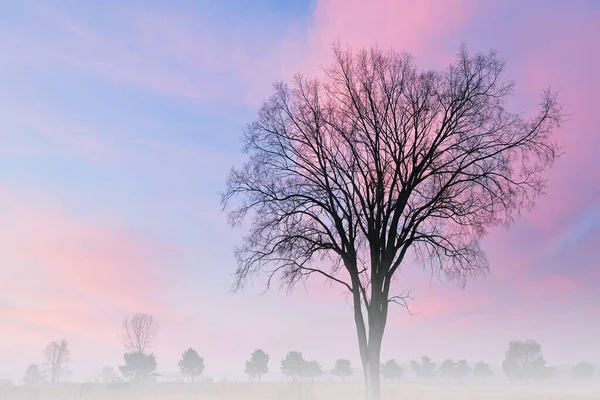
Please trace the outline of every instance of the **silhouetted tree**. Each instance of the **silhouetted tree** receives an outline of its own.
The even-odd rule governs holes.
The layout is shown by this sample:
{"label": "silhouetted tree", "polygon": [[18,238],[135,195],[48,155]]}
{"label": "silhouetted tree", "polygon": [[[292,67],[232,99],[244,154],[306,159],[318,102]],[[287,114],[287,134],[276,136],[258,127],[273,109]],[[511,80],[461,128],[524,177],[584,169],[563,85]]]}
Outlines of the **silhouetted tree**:
{"label": "silhouetted tree", "polygon": [[314,379],[322,376],[324,372],[323,371],[321,365],[316,361],[315,360],[311,361],[306,361],[305,359],[301,375],[307,378],[311,381],[314,381]]}
{"label": "silhouetted tree", "polygon": [[510,380],[522,380],[526,382],[532,379],[537,379],[541,376],[544,376],[543,371],[545,371],[546,363],[541,352],[541,345],[534,340],[529,340],[525,341],[510,341],[508,349],[505,354],[505,359],[502,366],[505,373]]}
{"label": "silhouetted tree", "polygon": [[245,367],[245,371],[248,376],[252,378],[257,378],[260,383],[261,377],[266,374],[269,370],[268,365],[270,358],[267,353],[260,349],[256,349],[251,355],[250,360],[246,361]]}
{"label": "silhouetted tree", "polygon": [[594,378],[595,369],[594,365],[586,362],[580,362],[572,368],[571,375],[572,379],[577,380],[586,380]]}
{"label": "silhouetted tree", "polygon": [[332,374],[335,376],[342,378],[343,382],[345,379],[353,374],[353,369],[349,360],[345,359],[338,359],[335,364],[334,369],[333,367]]}
{"label": "silhouetted tree", "polygon": [[41,383],[44,381],[44,376],[38,364],[32,364],[28,366],[23,379],[23,383],[27,385],[33,385]]}
{"label": "silhouetted tree", "polygon": [[290,351],[286,356],[281,362],[281,372],[285,375],[291,378],[294,383],[298,377],[302,376],[305,365],[305,361],[301,353],[296,351]]}
{"label": "silhouetted tree", "polygon": [[159,326],[158,322],[151,314],[145,313],[136,313],[132,318],[126,318],[123,322],[123,331],[121,337],[122,343],[129,352],[133,354],[138,353],[146,353],[146,351],[152,348],[158,332]]}
{"label": "silhouetted tree", "polygon": [[391,285],[409,250],[419,260],[463,286],[468,277],[488,271],[488,263],[479,242],[489,227],[512,222],[516,210],[533,205],[536,196],[543,192],[543,172],[554,163],[558,147],[552,140],[553,131],[563,119],[554,93],[544,92],[539,113],[527,120],[507,109],[506,102],[513,92],[513,83],[503,80],[505,64],[495,53],[471,55],[463,45],[454,64],[443,71],[418,71],[409,56],[373,49],[356,53],[335,46],[335,61],[321,81],[295,77],[292,87],[280,82],[243,134],[244,151],[250,158],[242,167],[231,171],[222,200],[233,227],[252,214],[250,231],[236,252],[238,264],[234,289],[240,289],[249,277],[269,266],[267,288],[276,274],[289,289],[315,273],[343,286],[352,295],[356,328],[368,399],[380,399],[380,353],[390,302],[405,305],[406,295],[393,295]]}
{"label": "silhouetted tree", "polygon": [[58,341],[54,341],[48,344],[43,353],[45,362],[45,366],[51,383],[58,383],[69,374],[68,365],[70,357],[68,342],[64,339]]}
{"label": "silhouetted tree", "polygon": [[417,377],[421,379],[428,380],[432,378],[436,375],[435,369],[436,363],[432,361],[430,357],[426,356],[423,356],[420,363],[415,360],[411,360],[411,366]]}
{"label": "silhouetted tree", "polygon": [[493,372],[488,364],[482,361],[475,364],[472,371],[472,376],[481,379],[485,379],[485,378],[493,376]]}
{"label": "silhouetted tree", "polygon": [[125,353],[124,355],[125,365],[118,367],[122,375],[129,380],[132,380],[138,383],[146,378],[156,370],[157,364],[155,354],[149,354],[147,355],[143,353],[138,352],[134,353]]}
{"label": "silhouetted tree", "polygon": [[198,376],[200,376],[204,371],[205,367],[204,363],[204,359],[200,357],[196,350],[189,348],[183,353],[181,358],[178,364],[179,370],[181,374],[190,378],[193,383]]}
{"label": "silhouetted tree", "polygon": [[404,371],[402,367],[397,363],[395,359],[391,359],[382,365],[381,370],[382,377],[387,380],[398,380],[403,377]]}

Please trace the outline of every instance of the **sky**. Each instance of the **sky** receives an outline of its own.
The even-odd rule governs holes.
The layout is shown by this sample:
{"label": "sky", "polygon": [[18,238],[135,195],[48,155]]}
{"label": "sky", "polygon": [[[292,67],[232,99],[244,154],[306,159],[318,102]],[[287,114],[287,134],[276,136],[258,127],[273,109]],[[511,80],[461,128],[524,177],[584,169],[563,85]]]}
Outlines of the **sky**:
{"label": "sky", "polygon": [[155,349],[159,372],[175,372],[181,352],[192,346],[205,358],[207,376],[242,380],[244,363],[254,349],[261,348],[270,354],[274,372],[287,351],[295,350],[331,369],[337,357],[359,362],[351,303],[341,289],[317,279],[289,294],[274,289],[263,295],[260,279],[241,293],[230,294],[235,266],[233,248],[242,242],[243,229],[229,228],[219,202],[229,168],[244,161],[239,140],[244,125],[252,120],[276,81],[289,79],[297,72],[312,76],[329,63],[334,40],[357,48],[374,45],[412,53],[419,68],[445,69],[464,41],[471,52],[496,49],[507,61],[506,77],[516,81],[515,111],[530,112],[538,105],[540,92],[550,85],[558,93],[569,119],[555,135],[565,152],[548,175],[547,192],[533,211],[524,213],[510,230],[493,229],[483,242],[491,264],[490,276],[470,281],[464,290],[449,282],[433,281],[416,265],[400,274],[398,287],[412,291],[411,316],[401,309],[392,310],[381,357],[405,361],[425,355],[500,364],[509,339],[537,339],[549,363],[600,362],[600,251],[600,135],[596,118],[600,96],[600,53],[593,48],[600,37],[600,2],[543,0],[519,1],[298,0],[156,1],[23,1],[0,3],[0,339],[0,377],[20,381],[28,364],[43,362],[42,351],[49,341],[65,338],[70,343],[72,379],[96,378],[103,365],[122,365],[123,348],[118,339],[123,319],[137,312],[151,312],[161,324]]}

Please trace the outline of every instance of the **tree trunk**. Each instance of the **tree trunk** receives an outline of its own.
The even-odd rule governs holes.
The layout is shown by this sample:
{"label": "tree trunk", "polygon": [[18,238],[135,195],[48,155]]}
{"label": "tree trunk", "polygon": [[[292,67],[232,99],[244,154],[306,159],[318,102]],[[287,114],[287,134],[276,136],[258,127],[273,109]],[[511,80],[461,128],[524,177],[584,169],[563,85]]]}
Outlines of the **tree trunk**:
{"label": "tree trunk", "polygon": [[365,382],[366,400],[381,400],[380,381],[380,356],[382,341],[385,325],[385,317],[384,313],[387,312],[387,308],[378,308],[372,307],[368,312],[368,319],[369,323],[368,330],[369,334],[367,338],[367,328],[363,316],[360,297],[359,293],[354,293],[354,311],[360,352]]}

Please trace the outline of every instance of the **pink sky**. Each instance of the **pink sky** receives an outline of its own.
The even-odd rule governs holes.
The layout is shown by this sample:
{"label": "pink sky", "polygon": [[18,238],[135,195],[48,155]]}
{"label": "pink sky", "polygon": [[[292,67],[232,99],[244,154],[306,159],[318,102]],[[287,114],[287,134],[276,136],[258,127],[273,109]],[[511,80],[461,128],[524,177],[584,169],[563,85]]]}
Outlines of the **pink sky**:
{"label": "pink sky", "polygon": [[315,0],[297,8],[271,0],[260,0],[253,10],[213,6],[202,9],[188,5],[139,8],[114,2],[104,7],[59,2],[51,7],[31,0],[0,7],[0,30],[0,82],[4,86],[0,98],[0,240],[0,356],[1,374],[18,382],[28,364],[41,362],[42,351],[47,342],[65,337],[71,343],[74,380],[95,376],[103,365],[120,365],[123,351],[117,339],[122,319],[137,311],[154,313],[162,324],[156,351],[160,371],[175,371],[178,358],[187,347],[195,347],[206,359],[208,376],[242,377],[244,361],[257,346],[271,354],[273,370],[288,350],[299,350],[330,368],[337,357],[347,357],[359,364],[349,302],[338,287],[330,288],[318,280],[288,296],[275,290],[260,297],[260,282],[238,295],[228,294],[235,265],[232,252],[244,232],[228,228],[218,200],[229,167],[240,164],[239,134],[277,79],[289,79],[295,71],[319,75],[318,65],[327,65],[335,39],[356,47],[373,45],[409,51],[424,68],[445,68],[463,40],[473,52],[495,48],[508,62],[507,77],[516,79],[515,109],[530,110],[537,105],[541,91],[551,84],[571,117],[556,136],[565,153],[548,175],[547,194],[509,230],[492,231],[484,242],[491,264],[491,276],[468,283],[467,290],[433,281],[416,266],[404,273],[397,289],[413,291],[412,310],[422,315],[411,317],[401,310],[393,311],[382,356],[405,361],[428,354],[437,359],[452,357],[500,364],[508,340],[534,338],[541,342],[550,363],[585,361],[600,363],[596,332],[600,327],[600,255],[600,137],[595,119],[600,98],[600,54],[592,48],[600,33],[600,8],[594,1],[393,1]]}

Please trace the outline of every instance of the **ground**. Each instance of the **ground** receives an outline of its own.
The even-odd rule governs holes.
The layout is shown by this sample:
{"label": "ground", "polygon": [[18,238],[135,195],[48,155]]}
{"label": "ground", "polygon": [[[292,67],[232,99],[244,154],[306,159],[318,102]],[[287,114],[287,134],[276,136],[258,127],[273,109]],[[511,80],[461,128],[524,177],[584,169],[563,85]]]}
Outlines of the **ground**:
{"label": "ground", "polygon": [[[336,400],[363,400],[362,385],[353,383],[317,382],[313,384],[305,383],[293,385],[284,383],[254,383],[150,384],[133,386],[117,385],[109,386],[98,384],[69,384],[53,386],[27,387],[20,386],[0,387],[0,400],[139,400],[176,400],[201,399],[240,400]],[[585,384],[558,384],[554,383],[522,385],[500,384],[478,384],[464,385],[442,384],[438,383],[429,385],[405,382],[384,385],[382,389],[382,400],[408,399],[415,400],[574,400],[600,400],[600,382]]]}

